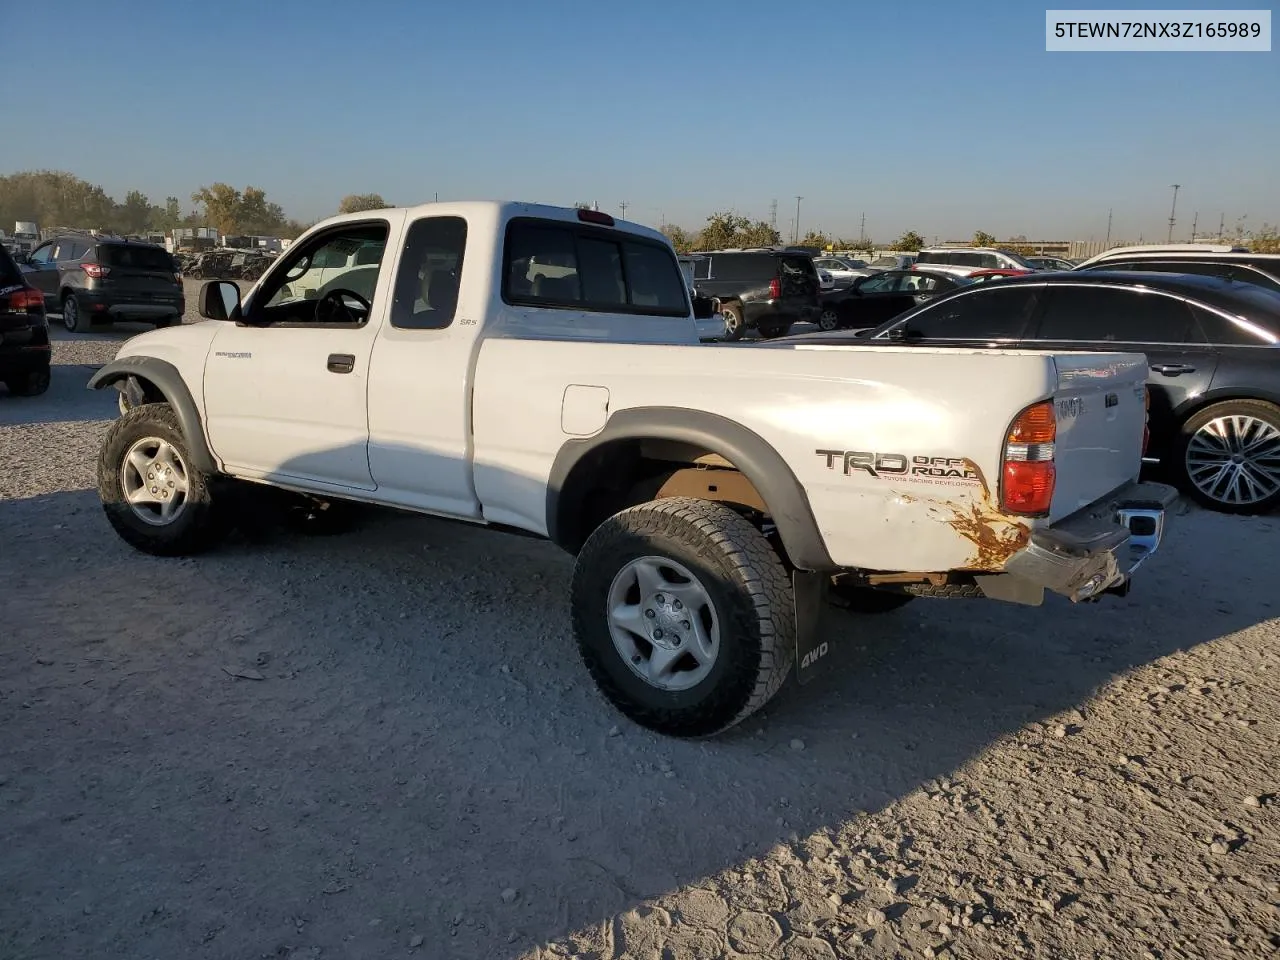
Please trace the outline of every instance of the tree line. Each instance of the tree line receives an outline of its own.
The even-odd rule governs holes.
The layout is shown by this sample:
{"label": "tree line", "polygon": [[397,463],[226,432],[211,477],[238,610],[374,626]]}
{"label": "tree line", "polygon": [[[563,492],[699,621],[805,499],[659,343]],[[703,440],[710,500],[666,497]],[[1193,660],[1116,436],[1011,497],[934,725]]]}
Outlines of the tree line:
{"label": "tree line", "polygon": [[[123,235],[141,235],[151,232],[168,232],[178,228],[212,227],[225,235],[257,235],[295,238],[310,225],[288,217],[278,203],[269,201],[264,190],[250,185],[241,189],[219,181],[193,191],[185,208],[179,197],[168,196],[159,204],[139,190],[128,190],[122,202],[115,199],[100,186],[63,171],[36,170],[0,176],[0,230],[11,231],[16,221],[34,221],[42,229],[93,229]],[[377,193],[348,195],[339,203],[339,212],[354,212],[391,206]]]}

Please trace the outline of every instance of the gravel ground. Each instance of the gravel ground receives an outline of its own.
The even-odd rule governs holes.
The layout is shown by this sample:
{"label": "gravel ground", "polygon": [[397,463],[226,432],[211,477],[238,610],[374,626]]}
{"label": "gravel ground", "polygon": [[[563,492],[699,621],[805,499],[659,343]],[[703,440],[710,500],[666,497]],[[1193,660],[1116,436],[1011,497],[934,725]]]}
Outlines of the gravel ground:
{"label": "gravel ground", "polygon": [[1127,598],[1082,606],[919,601],[879,619],[831,611],[824,628],[835,646],[827,672],[803,690],[793,684],[745,727],[708,743],[665,741],[624,722],[595,695],[572,646],[565,606],[570,560],[550,545],[426,519],[370,511],[346,534],[312,538],[264,524],[199,560],[161,561],[132,552],[109,530],[91,490],[98,441],[114,412],[113,397],[84,390],[88,373],[138,327],[91,337],[58,336],[53,390],[37,399],[0,398],[0,597],[0,958],[50,958],[701,957],[1272,957],[1280,945],[1280,598],[1274,571],[1278,518],[1236,519],[1194,510],[1175,518],[1166,545]]}

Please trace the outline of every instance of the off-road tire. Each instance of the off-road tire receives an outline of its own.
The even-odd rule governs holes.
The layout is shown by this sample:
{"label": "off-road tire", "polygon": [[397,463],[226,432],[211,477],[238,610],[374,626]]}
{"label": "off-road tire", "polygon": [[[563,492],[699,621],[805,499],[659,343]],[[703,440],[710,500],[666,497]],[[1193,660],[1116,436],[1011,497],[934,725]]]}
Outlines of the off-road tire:
{"label": "off-road tire", "polygon": [[721,314],[725,320],[725,331],[724,340],[729,341],[736,341],[741,340],[745,333],[745,315],[742,305],[737,303],[722,303],[720,309]]}
{"label": "off-road tire", "polygon": [[5,383],[10,393],[15,396],[30,397],[42,394],[48,390],[51,380],[50,367],[43,368],[5,379]]}
{"label": "off-road tire", "polygon": [[[200,472],[192,465],[189,448],[172,408],[166,403],[147,403],[133,408],[113,422],[104,439],[98,462],[98,492],[108,521],[122,539],[140,551],[159,556],[182,556],[200,553],[216,544],[226,531],[210,489],[213,478]],[[188,489],[186,504],[180,515],[164,526],[151,525],[139,518],[125,500],[121,480],[122,461],[134,443],[146,437],[156,437],[173,445],[181,455],[187,471]]]}
{"label": "off-road tire", "polygon": [[[763,534],[746,519],[721,504],[690,498],[666,498],[627,508],[606,520],[592,533],[578,555],[571,588],[573,628],[584,663],[605,698],[636,723],[663,734],[686,738],[710,736],[733,726],[764,706],[783,685],[795,656],[796,630],[791,582],[779,558]],[[617,573],[632,560],[647,556],[663,556],[682,564],[701,581],[714,606],[720,626],[720,649],[708,675],[693,687],[679,691],[660,690],[635,675],[612,642],[606,610],[610,587]]]}
{"label": "off-road tire", "polygon": [[1261,420],[1280,429],[1280,408],[1270,402],[1251,400],[1231,400],[1210,405],[1191,416],[1180,427],[1174,444],[1169,466],[1173,481],[1190,497],[1205,508],[1223,513],[1248,515],[1268,512],[1280,505],[1280,491],[1255,502],[1233,504],[1214,499],[1201,491],[1191,479],[1186,467],[1186,453],[1192,438],[1205,424],[1217,418],[1227,416],[1245,416]]}
{"label": "off-road tire", "polygon": [[68,291],[64,296],[62,302],[62,313],[64,327],[70,332],[80,333],[87,332],[91,329],[91,320],[80,307],[78,300],[74,293]]}

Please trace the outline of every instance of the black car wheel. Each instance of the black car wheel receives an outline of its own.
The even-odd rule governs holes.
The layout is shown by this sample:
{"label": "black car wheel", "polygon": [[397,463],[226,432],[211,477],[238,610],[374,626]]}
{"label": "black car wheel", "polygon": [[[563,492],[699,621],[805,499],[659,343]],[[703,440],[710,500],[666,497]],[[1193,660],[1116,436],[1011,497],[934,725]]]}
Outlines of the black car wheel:
{"label": "black car wheel", "polygon": [[740,304],[721,304],[720,311],[724,319],[725,329],[725,339],[729,341],[736,341],[741,339],[745,331],[745,326],[742,308]]}
{"label": "black car wheel", "polygon": [[758,331],[761,338],[768,339],[772,339],[784,336],[791,331],[791,322],[784,322],[782,323],[761,323],[758,327]]}
{"label": "black car wheel", "polygon": [[1280,408],[1270,403],[1250,400],[1236,400],[1211,405],[1188,419],[1181,427],[1175,461],[1185,491],[1203,506],[1220,512],[1242,514],[1262,513],[1280,505]]}
{"label": "black car wheel", "polygon": [[820,330],[829,332],[837,330],[841,325],[841,320],[838,311],[833,307],[824,307],[818,319],[817,324]]}
{"label": "black car wheel", "polygon": [[35,396],[45,393],[50,385],[50,370],[47,366],[43,368],[13,377],[5,378],[4,382],[12,394],[18,396]]}
{"label": "black car wheel", "polygon": [[64,327],[70,332],[85,332],[90,327],[78,303],[76,296],[72,293],[67,293],[64,297],[62,304],[62,314]]}

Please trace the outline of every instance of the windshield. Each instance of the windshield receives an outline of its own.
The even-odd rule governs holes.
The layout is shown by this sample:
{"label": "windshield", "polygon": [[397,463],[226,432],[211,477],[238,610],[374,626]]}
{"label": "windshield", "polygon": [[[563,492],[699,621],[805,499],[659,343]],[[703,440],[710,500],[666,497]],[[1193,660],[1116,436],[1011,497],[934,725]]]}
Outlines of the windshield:
{"label": "windshield", "polygon": [[1002,249],[1001,253],[1023,269],[1033,270],[1036,269],[1035,265],[1025,258],[1015,253]]}
{"label": "windshield", "polygon": [[883,256],[871,261],[870,265],[877,267],[893,267],[897,266],[898,261],[896,257],[888,256]]}

